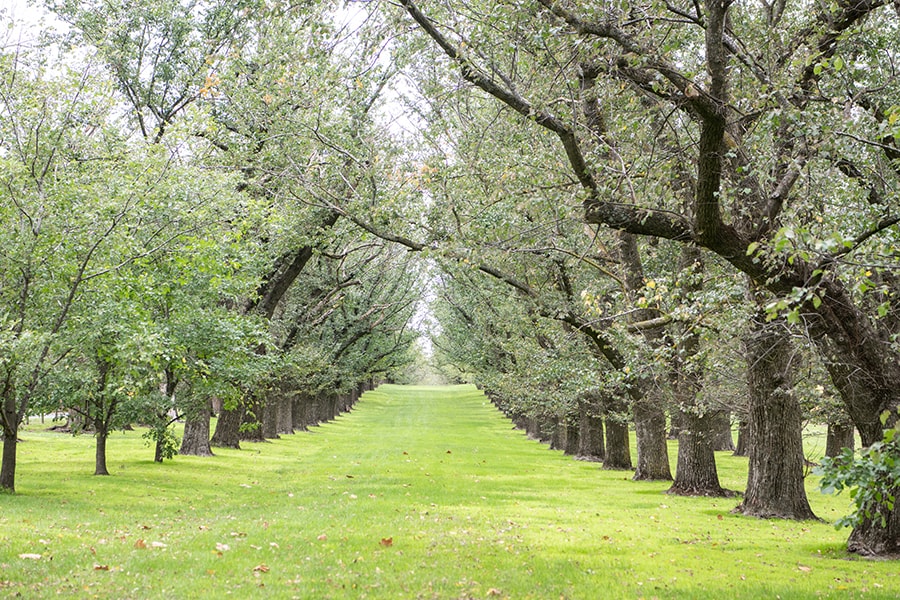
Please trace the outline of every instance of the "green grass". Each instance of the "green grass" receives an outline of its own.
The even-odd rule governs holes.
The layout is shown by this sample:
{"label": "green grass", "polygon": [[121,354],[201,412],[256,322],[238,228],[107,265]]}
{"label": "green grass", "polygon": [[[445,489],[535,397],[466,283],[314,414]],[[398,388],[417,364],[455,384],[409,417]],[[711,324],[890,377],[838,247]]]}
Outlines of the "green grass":
{"label": "green grass", "polygon": [[[829,523],[765,521],[731,515],[736,500],[669,497],[664,483],[631,482],[629,473],[603,471],[595,464],[575,461],[524,437],[472,387],[423,388],[384,386],[365,395],[354,411],[312,431],[263,444],[245,444],[242,451],[218,450],[216,458],[179,457],[162,465],[154,464],[137,431],[113,435],[108,446],[111,477],[92,477],[93,439],[43,432],[33,424],[19,450],[18,495],[0,497],[0,597],[159,598],[457,598],[894,598],[900,595],[900,570],[895,562],[858,560],[843,552],[847,531],[836,531]],[[810,479],[809,496],[816,514],[831,522],[848,509],[849,497],[822,496]],[[747,461],[723,453],[718,456],[723,485],[743,490]],[[19,557],[39,553],[40,560]]]}

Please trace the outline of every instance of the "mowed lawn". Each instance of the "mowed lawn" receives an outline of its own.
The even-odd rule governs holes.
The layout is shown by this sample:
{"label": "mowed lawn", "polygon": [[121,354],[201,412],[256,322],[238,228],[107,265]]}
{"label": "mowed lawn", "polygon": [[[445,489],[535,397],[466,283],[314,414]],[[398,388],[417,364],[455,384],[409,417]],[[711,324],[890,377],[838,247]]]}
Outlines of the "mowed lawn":
{"label": "mowed lawn", "polygon": [[[137,432],[116,433],[109,442],[110,477],[93,477],[93,439],[45,432],[35,423],[23,433],[16,496],[0,496],[0,597],[43,598],[524,598],[895,598],[900,596],[900,563],[856,559],[843,552],[847,532],[829,524],[849,508],[848,496],[822,496],[811,476],[808,491],[814,510],[829,523],[764,521],[731,515],[736,499],[679,498],[665,495],[666,483],[631,482],[630,473],[603,471],[597,464],[576,461],[527,438],[496,411],[474,387],[381,387],[332,423],[267,443],[245,445],[241,451],[218,450],[214,458],[179,457],[159,466]],[[719,464],[723,485],[740,490],[745,484],[746,460],[721,453]]]}

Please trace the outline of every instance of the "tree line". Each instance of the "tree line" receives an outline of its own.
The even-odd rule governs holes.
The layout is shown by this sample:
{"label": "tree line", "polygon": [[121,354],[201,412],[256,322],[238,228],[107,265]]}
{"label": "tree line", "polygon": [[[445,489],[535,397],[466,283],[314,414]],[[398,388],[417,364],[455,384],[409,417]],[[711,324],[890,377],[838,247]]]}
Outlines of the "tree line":
{"label": "tree line", "polygon": [[[893,507],[897,474],[871,468],[876,455],[847,453],[857,431],[864,447],[889,450],[898,386],[897,176],[900,165],[900,96],[893,64],[898,23],[894,6],[883,1],[742,5],[723,0],[591,6],[560,0],[509,2],[225,2],[54,2],[47,5],[67,27],[36,39],[33,49],[7,41],[2,56],[3,265],[3,488],[14,488],[15,438],[25,415],[65,406],[95,428],[99,471],[107,431],[135,420],[148,424],[160,459],[174,448],[168,428],[175,415],[186,419],[182,451],[203,452],[299,427],[323,404],[333,407],[375,378],[399,378],[418,357],[411,325],[422,297],[431,297],[435,362],[446,377],[480,384],[503,410],[535,436],[646,480],[672,480],[672,494],[733,495],[718,482],[714,451],[730,448],[732,423],[739,425],[738,451],[750,456],[749,478],[737,511],[758,517],[814,518],[804,491],[803,424],[811,419],[829,428],[826,481],[871,488],[853,524],[849,549],[874,555],[897,552],[900,517]],[[666,450],[669,437],[679,439],[674,473]],[[636,437],[637,457],[630,457],[629,432]]]}

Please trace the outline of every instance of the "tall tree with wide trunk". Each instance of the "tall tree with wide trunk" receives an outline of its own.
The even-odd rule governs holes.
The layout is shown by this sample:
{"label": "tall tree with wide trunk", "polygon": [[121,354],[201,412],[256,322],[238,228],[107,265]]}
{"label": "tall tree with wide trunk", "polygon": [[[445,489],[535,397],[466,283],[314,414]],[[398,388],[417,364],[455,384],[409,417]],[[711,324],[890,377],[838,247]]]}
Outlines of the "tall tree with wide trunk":
{"label": "tall tree with wide trunk", "polygon": [[743,499],[736,511],[746,515],[767,518],[775,517],[800,520],[816,518],[807,499],[804,486],[804,463],[801,407],[793,391],[793,374],[796,358],[785,323],[781,321],[767,322],[764,314],[757,314],[745,339],[748,366],[747,370],[750,394],[749,413],[750,437],[748,483]]}

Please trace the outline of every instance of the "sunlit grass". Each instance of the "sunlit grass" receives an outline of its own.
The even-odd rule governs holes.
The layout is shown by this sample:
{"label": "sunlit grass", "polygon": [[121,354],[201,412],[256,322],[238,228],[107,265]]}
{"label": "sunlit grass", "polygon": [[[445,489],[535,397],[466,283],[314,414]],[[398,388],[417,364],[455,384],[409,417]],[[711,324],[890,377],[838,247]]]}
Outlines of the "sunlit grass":
{"label": "sunlit grass", "polygon": [[[421,388],[384,386],[367,394],[354,411],[312,431],[261,444],[245,444],[242,451],[219,450],[214,458],[180,457],[158,466],[137,431],[113,435],[108,446],[111,477],[93,477],[93,439],[43,432],[33,424],[19,450],[18,495],[0,497],[0,597],[201,598],[527,598],[894,598],[900,594],[900,571],[895,563],[854,559],[843,552],[847,531],[836,531],[829,523],[765,521],[731,515],[735,499],[678,498],[665,495],[666,483],[633,483],[628,473],[603,471],[594,463],[577,462],[524,437],[472,387]],[[849,498],[821,495],[809,480],[810,499],[816,514],[831,522],[847,510]],[[746,460],[723,453],[718,456],[723,485],[740,491],[745,484]]]}

